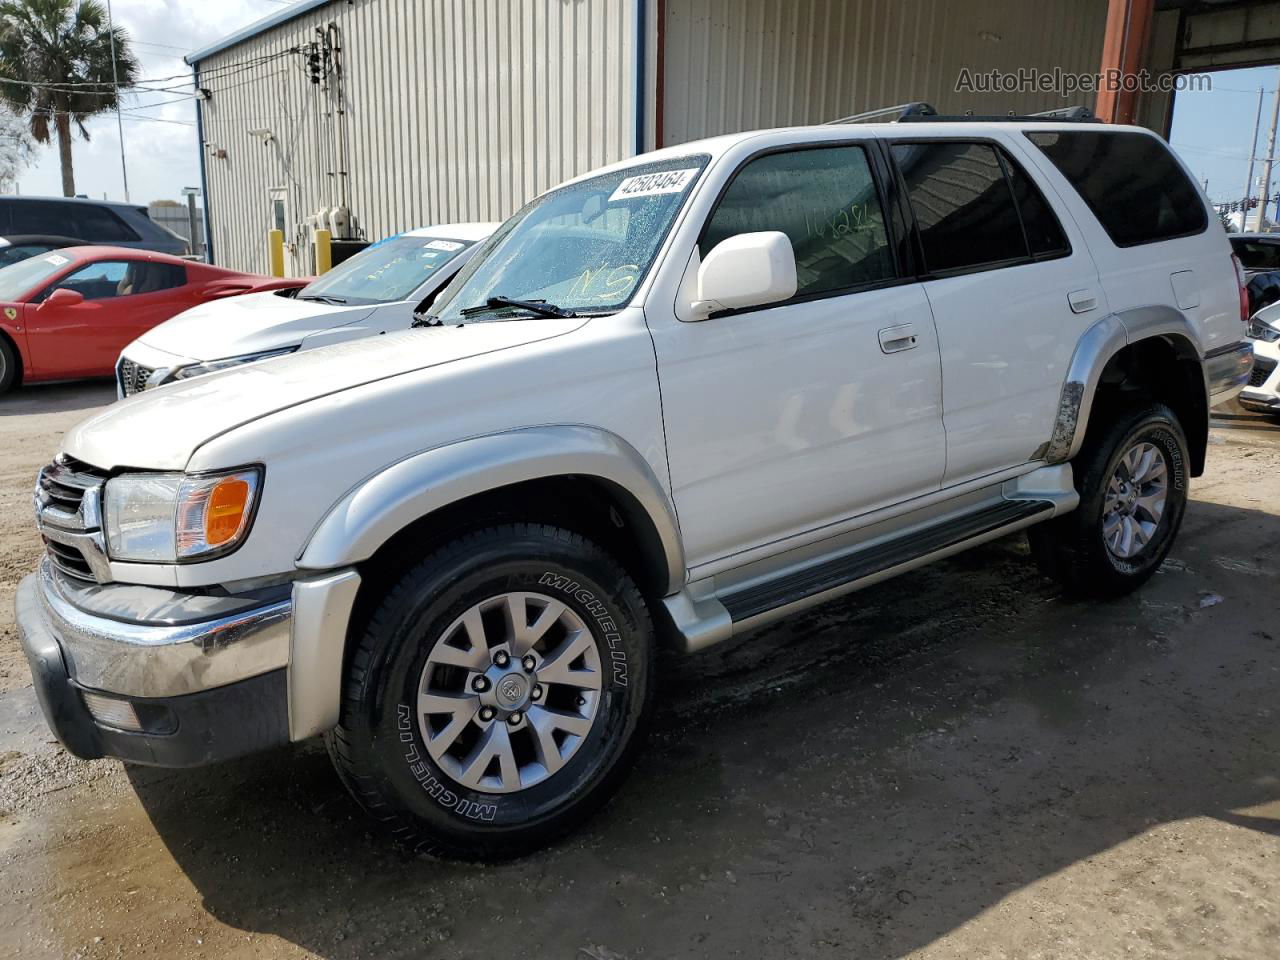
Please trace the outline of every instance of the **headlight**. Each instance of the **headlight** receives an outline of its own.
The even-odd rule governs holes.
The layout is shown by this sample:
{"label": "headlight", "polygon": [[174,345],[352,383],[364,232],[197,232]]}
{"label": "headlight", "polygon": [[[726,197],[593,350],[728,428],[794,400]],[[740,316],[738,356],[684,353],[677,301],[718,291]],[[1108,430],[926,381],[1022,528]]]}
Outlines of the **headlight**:
{"label": "headlight", "polygon": [[284,348],[277,349],[190,365],[173,371],[171,380],[184,380],[217,372],[237,366],[291,353],[297,350],[297,345]]}
{"label": "headlight", "polygon": [[1255,315],[1247,324],[1246,334],[1249,338],[1268,343],[1280,341],[1280,330]]}
{"label": "headlight", "polygon": [[125,474],[108,480],[105,490],[105,522],[109,555],[116,560],[168,563],[212,558],[230,552],[243,540],[251,524],[261,485],[261,468],[250,468],[225,473],[191,476],[179,473]]}

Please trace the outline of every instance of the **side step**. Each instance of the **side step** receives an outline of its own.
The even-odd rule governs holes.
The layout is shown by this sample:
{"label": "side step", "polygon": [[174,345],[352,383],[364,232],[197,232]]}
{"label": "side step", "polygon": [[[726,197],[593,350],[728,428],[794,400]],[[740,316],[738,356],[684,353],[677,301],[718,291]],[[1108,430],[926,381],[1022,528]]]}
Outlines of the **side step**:
{"label": "side step", "polygon": [[1056,507],[1049,500],[1004,500],[945,524],[923,530],[783,576],[771,581],[724,594],[719,598],[734,624],[885,571],[1016,524],[1024,526],[1034,519],[1052,514]]}

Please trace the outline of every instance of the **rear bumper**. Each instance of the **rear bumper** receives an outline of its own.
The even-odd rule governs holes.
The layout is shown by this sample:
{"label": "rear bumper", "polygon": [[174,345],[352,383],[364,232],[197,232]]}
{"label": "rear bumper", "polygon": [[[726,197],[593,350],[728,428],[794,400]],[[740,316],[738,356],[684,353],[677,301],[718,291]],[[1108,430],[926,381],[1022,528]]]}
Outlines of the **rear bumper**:
{"label": "rear bumper", "polygon": [[1249,381],[1253,365],[1253,347],[1251,341],[1243,340],[1214,350],[1204,356],[1204,366],[1208,388],[1210,408],[1236,397]]}
{"label": "rear bumper", "polygon": [[[108,757],[139,763],[173,767],[200,766],[289,742],[287,675],[283,667],[206,689],[174,696],[145,696],[88,686],[73,674],[74,663],[66,653],[38,574],[26,577],[19,586],[16,605],[19,638],[32,672],[33,683],[44,717],[58,740],[74,755],[87,760]],[[126,729],[119,723],[120,708],[133,718]],[[136,630],[121,644],[132,645],[138,637]],[[98,622],[99,631],[116,629]]]}

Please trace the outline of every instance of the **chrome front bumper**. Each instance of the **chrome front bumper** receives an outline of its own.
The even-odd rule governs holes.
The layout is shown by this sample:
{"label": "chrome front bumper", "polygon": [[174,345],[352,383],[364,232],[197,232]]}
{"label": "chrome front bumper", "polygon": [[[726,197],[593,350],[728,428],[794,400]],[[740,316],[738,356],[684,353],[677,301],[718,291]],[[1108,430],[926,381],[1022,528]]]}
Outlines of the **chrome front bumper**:
{"label": "chrome front bumper", "polygon": [[[220,618],[191,621],[177,605],[167,611],[171,625],[157,622],[139,623],[96,616],[72,604],[66,597],[46,557],[33,577],[31,602],[18,607],[19,630],[24,633],[50,632],[57,638],[69,675],[79,686],[128,697],[151,698],[180,696],[219,687],[285,667],[289,664],[293,603],[291,597]],[[193,596],[190,602],[196,611],[204,598]]]}

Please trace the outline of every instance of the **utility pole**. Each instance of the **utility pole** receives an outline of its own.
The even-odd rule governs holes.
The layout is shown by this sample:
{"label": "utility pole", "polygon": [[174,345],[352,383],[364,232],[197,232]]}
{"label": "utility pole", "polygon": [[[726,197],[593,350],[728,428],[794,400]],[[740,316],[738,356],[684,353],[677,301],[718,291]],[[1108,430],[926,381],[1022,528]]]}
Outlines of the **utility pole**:
{"label": "utility pole", "polygon": [[1242,210],[1241,231],[1244,232],[1247,228],[1247,219],[1250,201],[1254,184],[1254,165],[1257,152],[1257,143],[1259,135],[1264,95],[1264,90],[1261,85],[1258,92],[1258,102],[1257,106],[1253,142],[1249,155],[1248,175],[1246,181],[1246,188],[1243,199]]}
{"label": "utility pole", "polygon": [[1275,96],[1263,172],[1263,185],[1258,226],[1262,230],[1262,223],[1265,218],[1270,197],[1270,190],[1274,155],[1276,146],[1277,126],[1280,121],[1280,74],[1278,74],[1277,88]]}
{"label": "utility pole", "polygon": [[112,63],[113,81],[117,119],[123,187],[126,203],[130,200],[125,157],[125,149],[120,101],[120,90],[118,80],[114,28],[111,5],[111,0],[107,0],[108,20]]}

